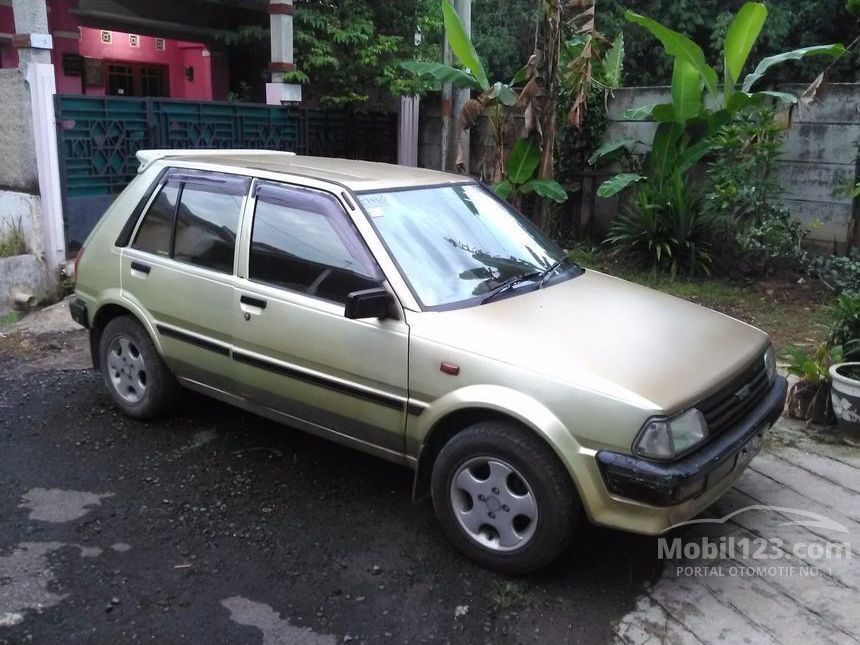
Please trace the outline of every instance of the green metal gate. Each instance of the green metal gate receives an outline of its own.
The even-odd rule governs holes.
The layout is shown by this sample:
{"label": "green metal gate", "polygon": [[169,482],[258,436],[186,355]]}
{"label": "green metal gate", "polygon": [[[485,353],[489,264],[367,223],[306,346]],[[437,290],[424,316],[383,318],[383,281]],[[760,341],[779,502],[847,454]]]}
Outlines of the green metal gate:
{"label": "green metal gate", "polygon": [[203,102],[167,99],[57,95],[56,100],[59,156],[67,243],[70,250],[77,248],[116,196],[137,173],[136,151],[149,148],[241,148],[283,150],[309,155],[362,159],[395,163],[397,156],[397,115],[392,113],[364,113],[225,102]]}

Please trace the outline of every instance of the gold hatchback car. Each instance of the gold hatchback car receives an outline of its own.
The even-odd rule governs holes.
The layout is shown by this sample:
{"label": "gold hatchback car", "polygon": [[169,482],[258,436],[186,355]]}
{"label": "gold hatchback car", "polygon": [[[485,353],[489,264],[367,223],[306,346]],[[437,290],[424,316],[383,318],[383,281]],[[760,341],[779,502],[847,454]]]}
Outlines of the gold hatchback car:
{"label": "gold hatchback car", "polygon": [[79,254],[72,317],[90,330],[92,355],[111,397],[126,414],[143,420],[157,416],[181,398],[182,386],[414,469],[414,499],[430,496],[444,532],[464,553],[488,567],[510,573],[524,573],[547,565],[567,546],[584,514],[595,524],[654,535],[701,512],[729,488],[757,452],[784,405],[787,382],[776,374],[773,350],[765,333],[725,315],[579,266],[506,203],[469,177],[376,163],[307,157],[268,151],[142,151],[139,173],[99,222]]}

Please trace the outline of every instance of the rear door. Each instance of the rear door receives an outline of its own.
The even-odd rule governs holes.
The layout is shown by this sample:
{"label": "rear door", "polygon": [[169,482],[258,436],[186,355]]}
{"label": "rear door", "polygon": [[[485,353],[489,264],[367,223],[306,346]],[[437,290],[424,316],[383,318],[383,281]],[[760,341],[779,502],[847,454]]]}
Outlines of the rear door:
{"label": "rear door", "polygon": [[392,456],[403,454],[403,435],[407,397],[408,329],[403,319],[355,320],[344,318],[344,306],[348,293],[384,284],[383,276],[352,222],[335,197],[323,191],[270,182],[258,182],[248,212],[254,215],[246,229],[247,255],[237,279],[233,305],[235,378],[242,394],[286,416],[304,422],[306,429]]}
{"label": "rear door", "polygon": [[247,177],[209,172],[175,169],[167,172],[144,213],[130,244],[122,253],[122,294],[143,308],[155,324],[167,362],[177,375],[219,389],[230,389],[232,385],[230,350],[232,338],[232,304],[235,275],[236,237],[250,182]]}

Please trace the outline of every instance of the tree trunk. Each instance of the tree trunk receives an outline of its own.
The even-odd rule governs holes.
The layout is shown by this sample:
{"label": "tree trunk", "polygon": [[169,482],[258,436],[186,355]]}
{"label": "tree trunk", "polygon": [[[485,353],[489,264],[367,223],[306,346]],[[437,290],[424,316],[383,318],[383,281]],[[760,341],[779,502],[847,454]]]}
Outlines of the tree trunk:
{"label": "tree trunk", "polygon": [[[554,158],[557,123],[557,102],[560,49],[560,32],[562,13],[561,0],[551,0],[545,4],[544,24],[541,33],[542,41],[537,48],[543,51],[543,72],[544,84],[541,109],[539,118],[541,139],[541,160],[538,170],[538,177],[552,179],[554,172]],[[549,226],[551,202],[546,199],[538,199],[535,218],[545,230]]]}

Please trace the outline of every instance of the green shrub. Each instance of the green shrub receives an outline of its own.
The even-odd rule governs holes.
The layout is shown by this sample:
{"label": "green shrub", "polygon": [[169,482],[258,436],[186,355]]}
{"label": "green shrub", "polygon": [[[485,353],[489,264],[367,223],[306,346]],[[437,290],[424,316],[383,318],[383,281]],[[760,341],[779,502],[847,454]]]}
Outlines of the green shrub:
{"label": "green shrub", "polygon": [[808,271],[838,293],[847,293],[860,297],[860,249],[853,247],[846,256],[837,256],[833,255],[812,257],[808,262]]}
{"label": "green shrub", "polygon": [[739,249],[743,252],[760,250],[764,252],[770,261],[798,261],[802,256],[801,243],[808,232],[801,223],[793,219],[786,209],[771,205],[766,205],[762,209],[760,216],[737,233],[735,238]]}
{"label": "green shrub", "polygon": [[721,127],[712,139],[716,145],[712,153],[712,160],[708,166],[707,177],[711,186],[706,207],[710,214],[726,221],[726,225],[733,228],[739,226],[744,227],[758,224],[761,219],[770,214],[772,199],[784,192],[772,169],[781,152],[784,130],[773,122],[774,110],[767,108],[736,114],[731,122]]}
{"label": "green shrub", "polygon": [[842,293],[838,298],[832,314],[832,322],[827,341],[830,345],[843,347],[845,360],[860,360],[860,293]]}
{"label": "green shrub", "polygon": [[632,202],[612,224],[606,242],[613,249],[613,253],[623,256],[640,266],[650,268],[656,273],[669,273],[673,278],[679,274],[691,276],[710,273],[711,256],[707,242],[709,231],[701,206],[702,199],[682,177],[676,176],[658,185],[648,181],[641,186]]}

